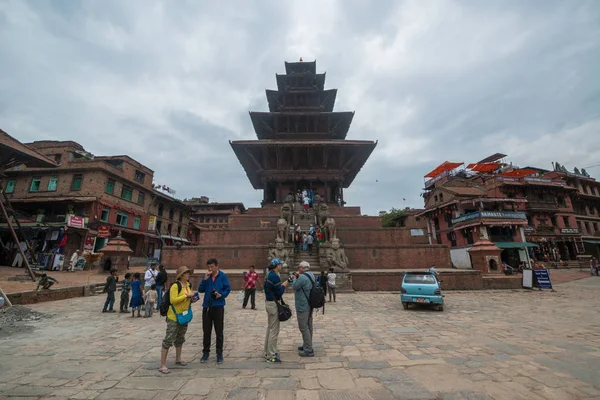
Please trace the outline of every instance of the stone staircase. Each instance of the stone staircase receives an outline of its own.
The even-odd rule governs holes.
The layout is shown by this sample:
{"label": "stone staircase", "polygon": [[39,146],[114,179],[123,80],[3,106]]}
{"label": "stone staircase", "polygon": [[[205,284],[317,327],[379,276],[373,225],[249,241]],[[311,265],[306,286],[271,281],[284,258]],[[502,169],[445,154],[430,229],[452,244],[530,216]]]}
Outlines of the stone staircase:
{"label": "stone staircase", "polygon": [[[293,223],[299,225],[302,232],[308,232],[311,224],[315,227],[315,210],[309,207],[308,213],[305,214],[301,204],[297,203],[296,202],[293,213],[294,218]],[[309,255],[308,252],[302,251],[294,256],[294,262],[296,265],[303,261],[307,261],[311,266],[311,271],[316,274],[321,272],[318,251],[318,245],[315,239],[312,255]]]}

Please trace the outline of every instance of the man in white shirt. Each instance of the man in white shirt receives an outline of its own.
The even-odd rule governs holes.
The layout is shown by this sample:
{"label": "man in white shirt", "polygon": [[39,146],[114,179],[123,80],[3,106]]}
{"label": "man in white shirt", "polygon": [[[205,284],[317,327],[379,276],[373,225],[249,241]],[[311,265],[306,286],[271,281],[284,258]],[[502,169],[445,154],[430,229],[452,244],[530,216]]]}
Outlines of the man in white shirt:
{"label": "man in white shirt", "polygon": [[78,250],[74,250],[76,251],[72,254],[70,261],[70,264],[69,271],[74,271],[74,269],[77,264],[79,257],[79,255]]}
{"label": "man in white shirt", "polygon": [[144,294],[150,290],[151,290],[151,286],[155,284],[155,280],[158,274],[158,272],[156,269],[156,264],[152,262],[151,267],[151,268],[146,271],[144,278],[145,283],[144,284]]}

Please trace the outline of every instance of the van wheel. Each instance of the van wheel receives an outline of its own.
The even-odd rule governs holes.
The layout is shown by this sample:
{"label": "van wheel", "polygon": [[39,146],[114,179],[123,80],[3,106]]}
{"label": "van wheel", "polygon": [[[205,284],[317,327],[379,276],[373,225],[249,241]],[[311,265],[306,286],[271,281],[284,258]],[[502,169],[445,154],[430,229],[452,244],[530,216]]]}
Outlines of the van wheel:
{"label": "van wheel", "polygon": [[438,305],[437,307],[437,311],[443,311],[444,309],[443,305]]}
{"label": "van wheel", "polygon": [[407,310],[408,308],[408,303],[404,302],[402,304],[404,309]]}

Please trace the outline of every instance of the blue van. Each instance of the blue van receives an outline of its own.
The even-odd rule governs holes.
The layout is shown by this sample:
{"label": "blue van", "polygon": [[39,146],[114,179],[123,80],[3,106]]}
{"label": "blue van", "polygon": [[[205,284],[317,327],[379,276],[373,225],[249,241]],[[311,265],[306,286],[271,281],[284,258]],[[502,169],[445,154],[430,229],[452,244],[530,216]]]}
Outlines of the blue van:
{"label": "blue van", "polygon": [[443,298],[438,280],[436,276],[433,272],[425,271],[409,271],[411,272],[406,272],[403,278],[400,298],[404,309],[408,309],[409,303],[422,304],[435,306],[438,311],[443,311]]}

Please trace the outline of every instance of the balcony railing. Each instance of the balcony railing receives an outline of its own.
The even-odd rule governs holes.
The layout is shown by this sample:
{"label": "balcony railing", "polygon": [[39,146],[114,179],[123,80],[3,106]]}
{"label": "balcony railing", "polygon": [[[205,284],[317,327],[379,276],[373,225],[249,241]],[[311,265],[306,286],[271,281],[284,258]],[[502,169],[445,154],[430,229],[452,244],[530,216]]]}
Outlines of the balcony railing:
{"label": "balcony railing", "polygon": [[456,224],[471,220],[484,218],[487,219],[505,219],[526,220],[526,215],[524,212],[504,211],[497,212],[493,211],[477,211],[479,212],[474,212],[463,215],[452,220],[452,224]]}
{"label": "balcony railing", "polygon": [[527,202],[527,208],[530,209],[539,209],[548,210],[557,209],[558,207],[556,203],[554,202],[533,201],[532,201]]}

